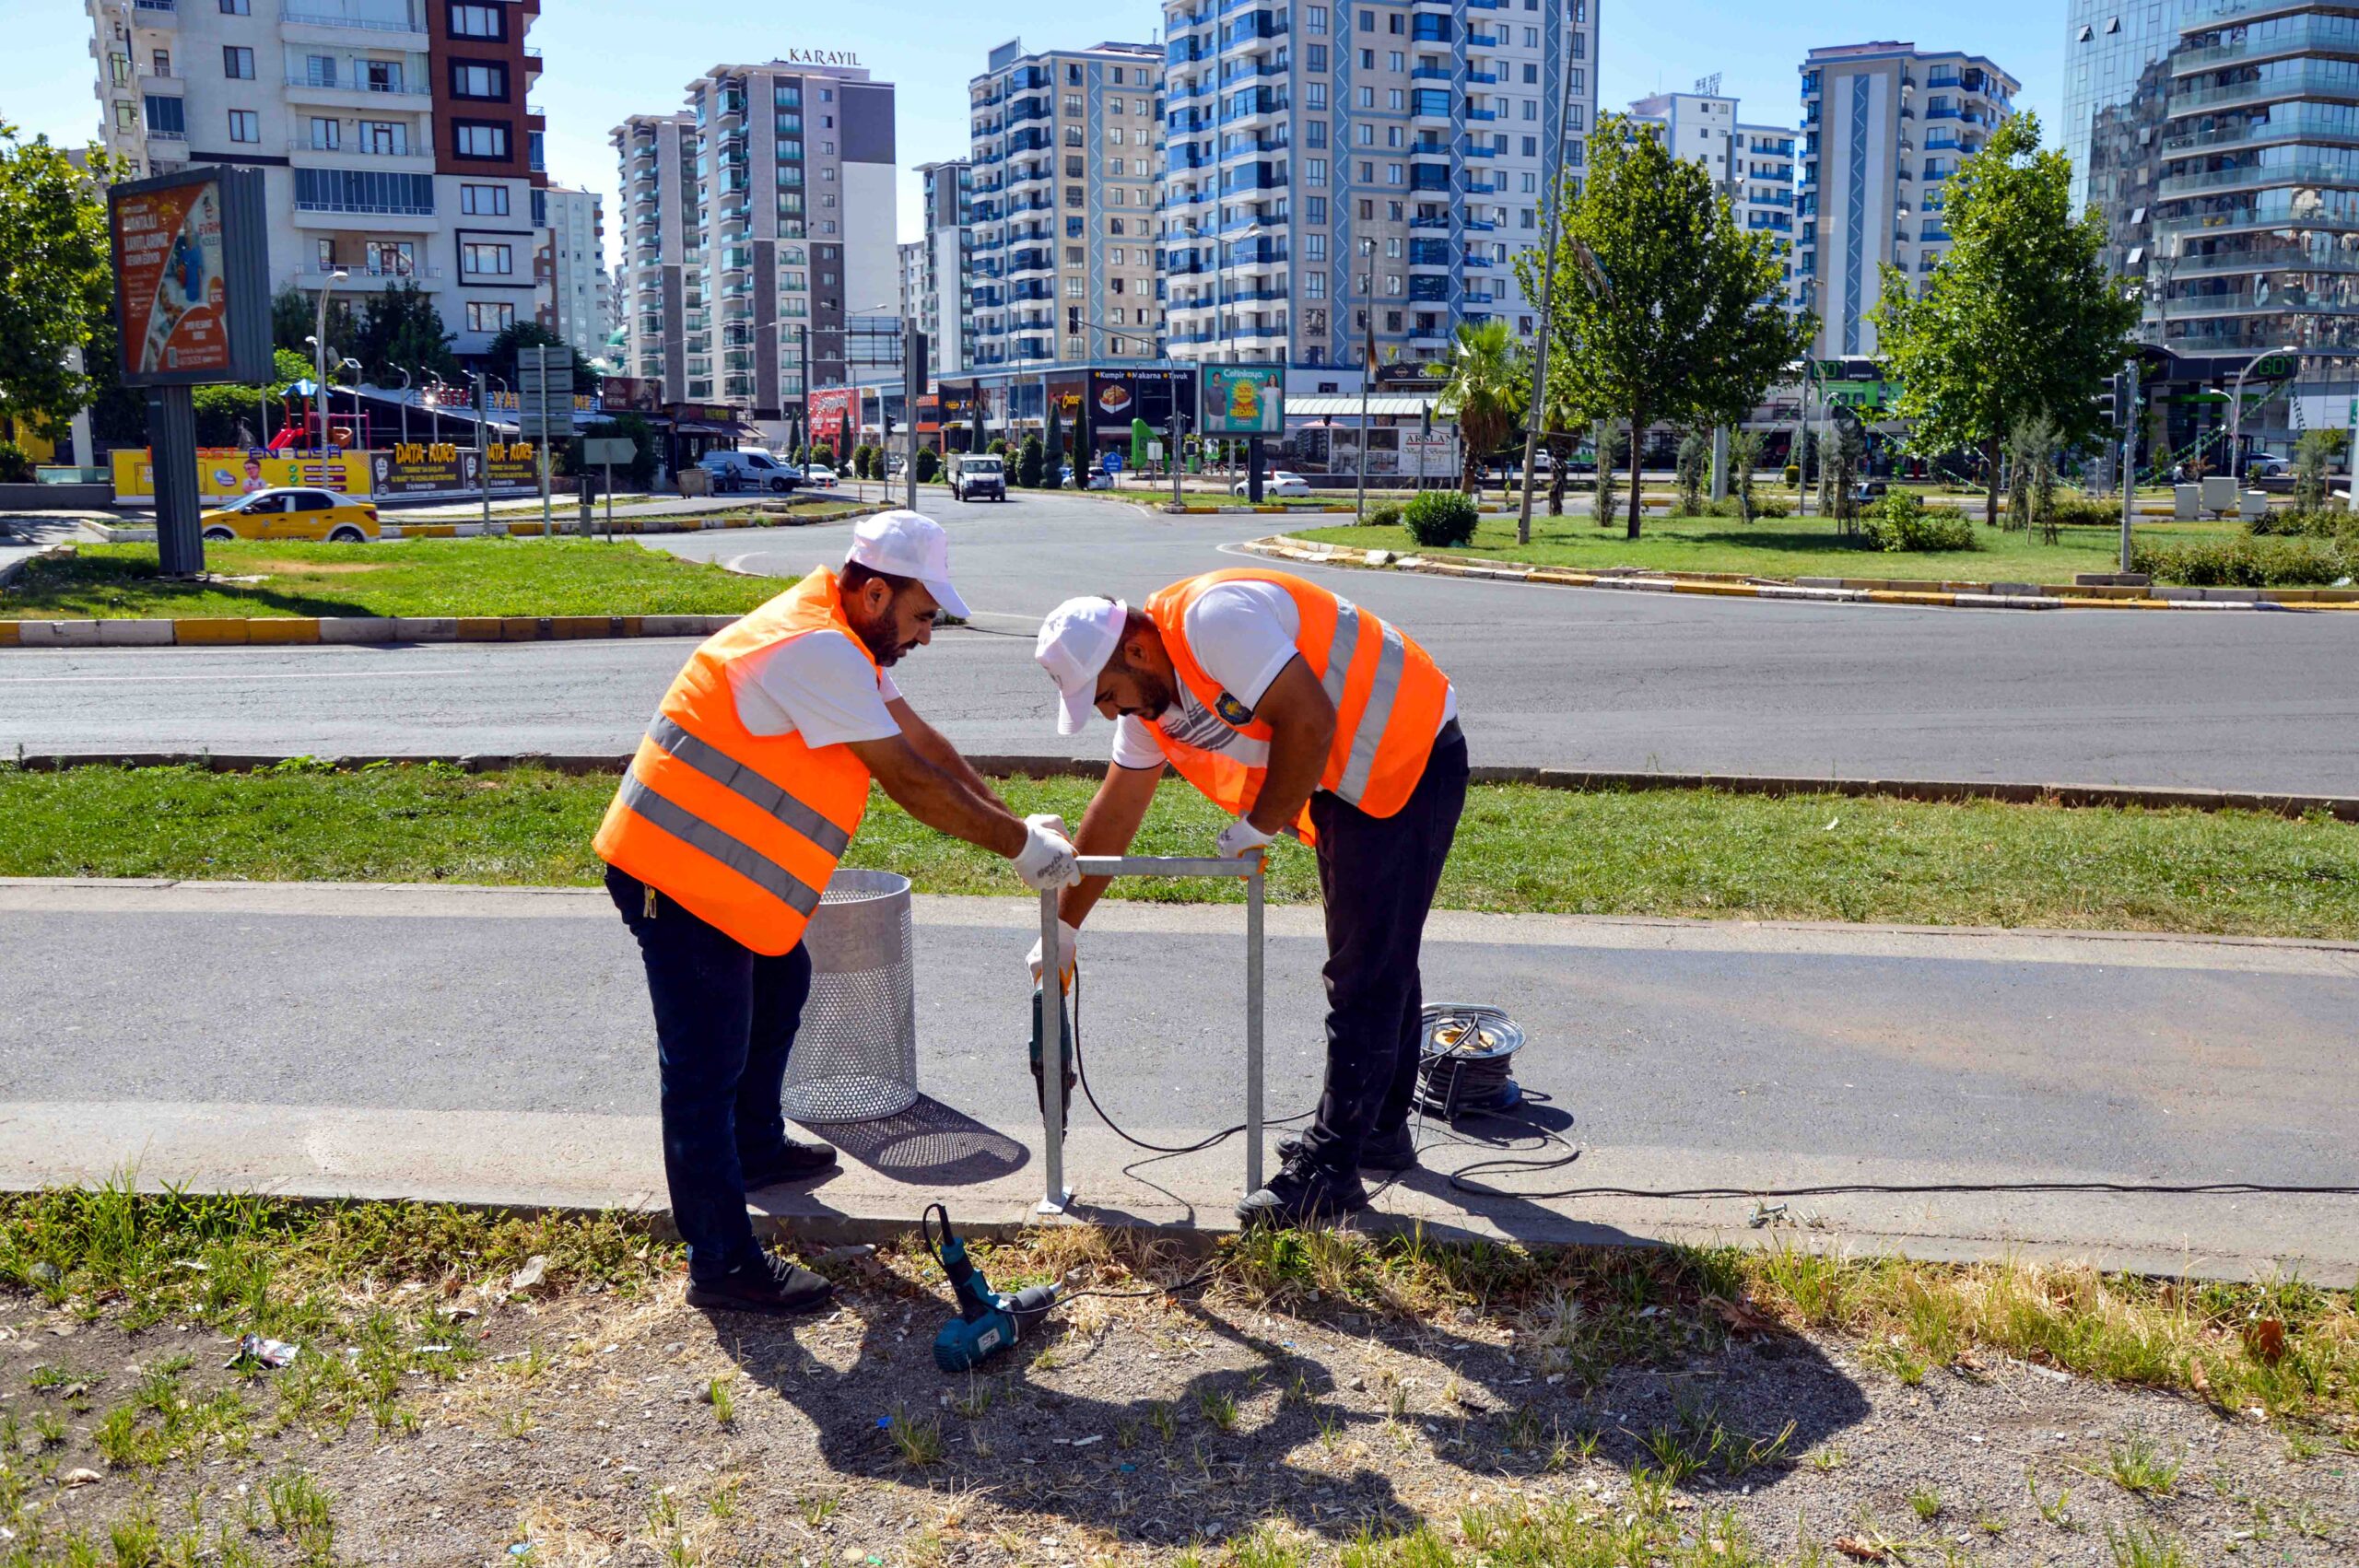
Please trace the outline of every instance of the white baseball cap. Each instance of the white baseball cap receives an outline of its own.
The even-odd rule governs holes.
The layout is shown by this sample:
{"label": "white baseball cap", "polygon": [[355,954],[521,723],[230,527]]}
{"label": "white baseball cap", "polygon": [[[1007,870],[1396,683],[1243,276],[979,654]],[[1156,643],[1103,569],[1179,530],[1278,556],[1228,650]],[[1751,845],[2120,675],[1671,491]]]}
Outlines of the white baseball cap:
{"label": "white baseball cap", "polygon": [[1124,602],[1091,596],[1073,598],[1057,606],[1043,621],[1036,644],[1035,658],[1055,683],[1061,695],[1058,731],[1062,736],[1081,733],[1095,708],[1097,682],[1119,647],[1130,613]]}
{"label": "white baseball cap", "polygon": [[947,614],[964,619],[970,618],[970,612],[950,582],[948,563],[949,545],[945,531],[933,520],[910,509],[897,509],[869,516],[858,523],[844,563],[857,563],[878,572],[918,580]]}

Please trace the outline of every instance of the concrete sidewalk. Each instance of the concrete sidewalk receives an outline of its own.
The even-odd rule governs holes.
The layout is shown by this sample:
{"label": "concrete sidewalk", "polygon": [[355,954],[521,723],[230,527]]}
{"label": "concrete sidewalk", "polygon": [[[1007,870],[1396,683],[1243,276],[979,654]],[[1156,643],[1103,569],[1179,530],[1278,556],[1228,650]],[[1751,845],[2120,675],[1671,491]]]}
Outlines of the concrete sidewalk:
{"label": "concrete sidewalk", "polygon": [[[1558,1133],[1584,1151],[1567,1170],[1478,1178],[1506,1189],[2081,1181],[2359,1185],[2359,1066],[2348,1046],[2359,1001],[2359,947],[2214,940],[1443,913],[1428,931],[1427,999],[1497,1002],[1531,1032],[1516,1072],[1535,1100],[1527,1123],[1427,1127],[1427,1169],[1379,1196],[1384,1213],[1449,1229],[1534,1241],[1799,1238],[1940,1258],[2064,1254],[2142,1269],[2240,1276],[2286,1270],[2340,1285],[2359,1269],[2359,1199],[2320,1196],[1872,1194],[1792,1199],[1776,1227],[1751,1228],[1752,1200],[1466,1196],[1441,1174]],[[651,1024],[635,954],[603,892],[335,885],[0,881],[0,1181],[25,1186],[114,1174],[219,1188],[593,1204],[661,1204]],[[906,1223],[937,1197],[974,1222],[1022,1220],[1041,1192],[1039,1121],[1024,1056],[1029,987],[1019,963],[1038,920],[1030,900],[921,898],[917,915],[921,1102],[891,1122],[821,1129],[846,1151],[842,1173],[810,1188],[761,1195],[777,1214]],[[1082,1040],[1098,1098],[1132,1132],[1155,1143],[1187,1144],[1241,1117],[1241,909],[1107,903],[1085,941]],[[1087,1217],[1225,1227],[1242,1176],[1242,1141],[1160,1160],[1120,1141],[1078,1096],[1066,1167]],[[1321,1058],[1318,911],[1284,907],[1270,918],[1269,1109],[1281,1117],[1313,1102]]]}

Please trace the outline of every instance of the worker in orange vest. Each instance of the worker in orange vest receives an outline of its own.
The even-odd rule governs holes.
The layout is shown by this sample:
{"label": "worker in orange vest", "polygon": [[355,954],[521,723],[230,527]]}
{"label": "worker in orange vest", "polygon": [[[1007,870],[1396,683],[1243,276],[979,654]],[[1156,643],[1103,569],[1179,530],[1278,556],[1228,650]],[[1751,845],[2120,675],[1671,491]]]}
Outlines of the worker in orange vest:
{"label": "worker in orange vest", "polygon": [[872,780],[918,821],[1011,859],[1020,879],[1038,890],[1069,885],[1078,875],[1073,848],[1054,817],[1017,818],[945,739],[910,708],[886,671],[913,649],[928,644],[939,614],[968,614],[949,580],[947,539],[935,521],[906,509],[863,520],[839,572],[819,569],[703,643],[671,685],[594,837],[612,897],[642,951],[657,1028],[666,1176],[675,1223],[687,1246],[690,1305],[772,1314],[808,1310],[827,1299],[828,1282],[760,1247],[746,1214],[745,1191],[830,1169],[836,1151],[786,1137],[780,1094],[789,1054],[812,978],[802,933],[863,816]]}
{"label": "worker in orange vest", "polygon": [[[1370,613],[1305,579],[1273,569],[1213,571],[1164,588],[1139,609],[1106,597],[1067,600],[1042,623],[1035,655],[1061,691],[1060,734],[1079,733],[1092,708],[1116,722],[1112,762],[1075,835],[1083,855],[1123,854],[1142,825],[1166,766],[1173,767],[1234,818],[1215,840],[1220,856],[1252,854],[1287,832],[1314,846],[1325,907],[1328,1061],[1321,1100],[1309,1132],[1279,1145],[1282,1171],[1238,1207],[1243,1223],[1303,1223],[1367,1207],[1359,1168],[1398,1173],[1417,1164],[1407,1122],[1422,1043],[1421,937],[1465,800],[1469,766],[1452,686],[1419,645]],[[1070,974],[1080,925],[1107,880],[1086,877],[1061,894],[1061,974]],[[1030,959],[1037,977],[1044,960],[1037,943]]]}

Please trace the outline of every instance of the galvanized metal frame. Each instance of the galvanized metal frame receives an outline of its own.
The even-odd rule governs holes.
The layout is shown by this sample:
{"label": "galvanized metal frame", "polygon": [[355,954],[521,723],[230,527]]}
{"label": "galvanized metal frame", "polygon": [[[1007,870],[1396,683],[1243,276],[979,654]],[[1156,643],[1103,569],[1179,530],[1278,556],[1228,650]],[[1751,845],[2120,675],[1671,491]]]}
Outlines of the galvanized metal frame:
{"label": "galvanized metal frame", "polygon": [[[1264,1061],[1264,867],[1259,852],[1238,859],[1209,857],[1081,856],[1078,863],[1084,876],[1241,878],[1246,883],[1246,1192],[1262,1186]],[[1063,1177],[1063,1096],[1061,1091],[1066,1055],[1062,1006],[1041,1007],[1045,1189],[1036,1211],[1042,1214],[1064,1214],[1074,1197]],[[1057,895],[1053,889],[1041,895],[1041,932],[1044,976],[1054,968],[1061,941]]]}

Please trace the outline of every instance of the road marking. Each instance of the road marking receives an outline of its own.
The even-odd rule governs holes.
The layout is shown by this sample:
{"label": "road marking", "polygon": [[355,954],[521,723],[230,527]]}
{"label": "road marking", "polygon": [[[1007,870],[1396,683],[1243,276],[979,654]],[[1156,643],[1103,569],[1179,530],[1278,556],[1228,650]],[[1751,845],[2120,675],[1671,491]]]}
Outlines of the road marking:
{"label": "road marking", "polygon": [[405,667],[399,670],[375,670],[343,673],[298,672],[262,673],[230,671],[212,674],[140,675],[65,675],[42,677],[0,677],[0,685],[47,684],[149,684],[233,681],[366,679],[475,676],[481,672],[464,669],[420,670]]}

